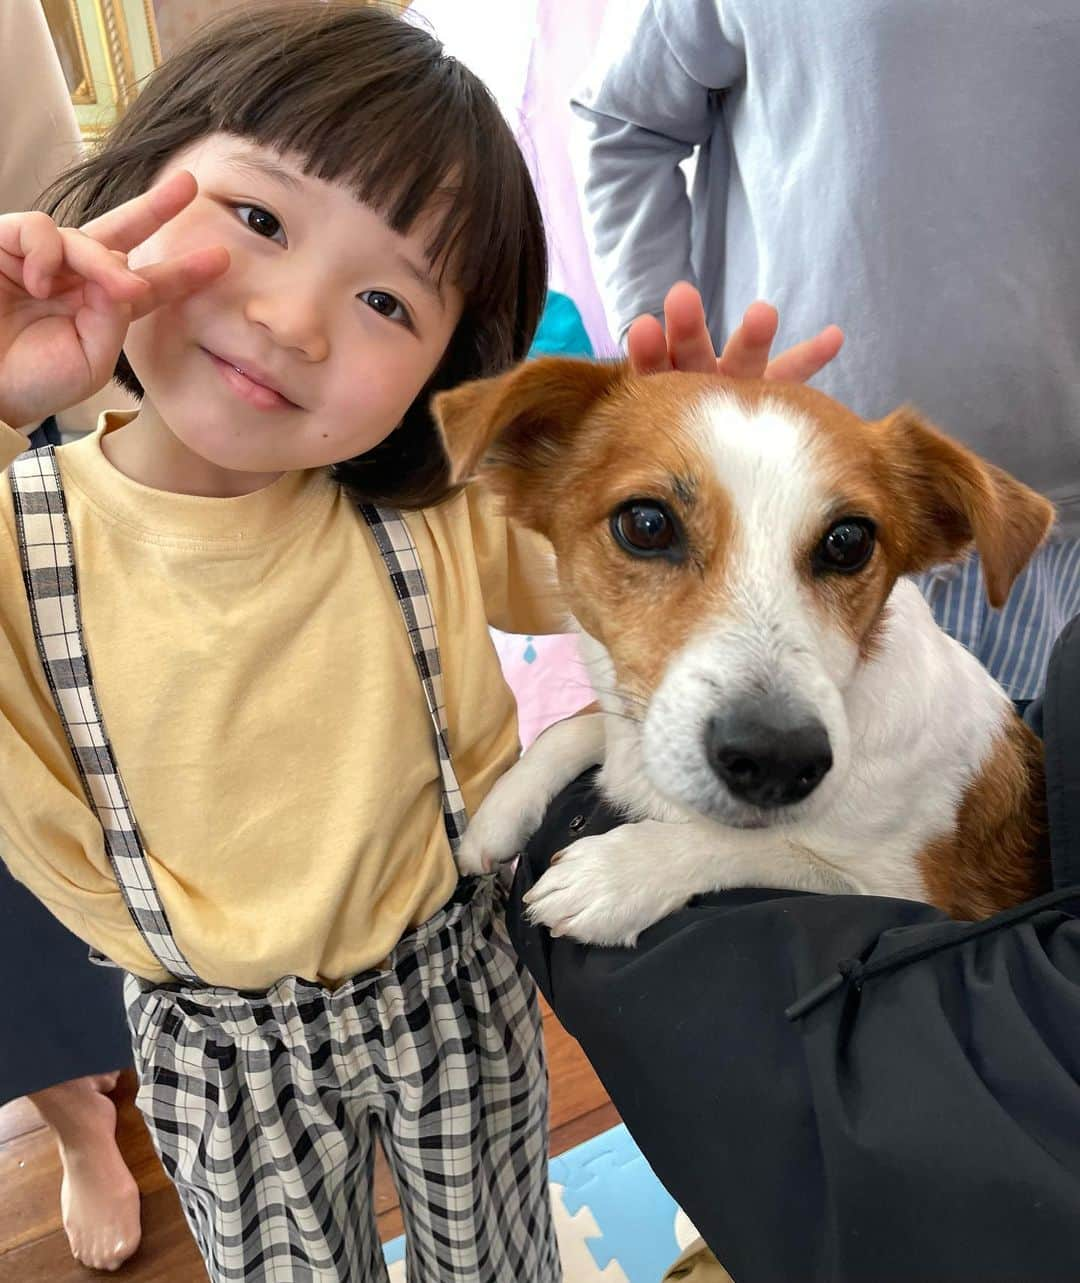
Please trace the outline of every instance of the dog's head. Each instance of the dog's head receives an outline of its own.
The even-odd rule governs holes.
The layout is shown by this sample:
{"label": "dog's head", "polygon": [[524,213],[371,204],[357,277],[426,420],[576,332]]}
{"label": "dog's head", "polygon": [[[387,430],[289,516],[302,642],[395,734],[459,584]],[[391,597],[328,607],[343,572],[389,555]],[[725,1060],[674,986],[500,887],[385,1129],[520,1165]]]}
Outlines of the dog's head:
{"label": "dog's head", "polygon": [[866,422],[822,394],[805,387],[677,373],[635,378],[624,365],[551,358],[439,395],[433,404],[456,480],[475,476],[502,497],[508,516],[548,537],[555,550],[560,584],[579,624],[609,655],[621,710],[641,722],[646,773],[662,794],[731,825],[758,826],[806,812],[826,775],[841,781],[850,757],[845,697],[860,666],[873,654],[896,578],[979,549],[990,603],[999,606],[1052,523],[1053,509],[1042,497],[950,440],[905,407],[877,422]]}

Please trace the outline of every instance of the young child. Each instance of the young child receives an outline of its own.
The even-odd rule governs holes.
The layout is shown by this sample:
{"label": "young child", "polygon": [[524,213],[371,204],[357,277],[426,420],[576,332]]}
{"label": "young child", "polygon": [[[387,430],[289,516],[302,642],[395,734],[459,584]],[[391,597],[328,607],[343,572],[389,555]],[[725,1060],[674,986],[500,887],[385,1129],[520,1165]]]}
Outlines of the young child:
{"label": "young child", "polygon": [[[60,182],[45,213],[0,218],[0,467],[10,467],[0,492],[0,850],[11,871],[94,950],[123,968],[144,1113],[213,1280],[373,1280],[385,1277],[372,1208],[373,1140],[385,1143],[401,1194],[412,1283],[554,1283],[560,1276],[546,1180],[546,1083],[535,994],[506,940],[491,879],[458,881],[452,851],[465,819],[518,752],[513,709],[486,629],[547,633],[562,626],[544,549],[465,493],[451,494],[427,403],[431,392],[525,356],[546,288],[543,230],[525,166],[489,94],[427,34],[378,8],[332,3],[232,17],[161,68],[99,153]],[[52,453],[30,453],[14,425],[33,424],[104,385],[114,373],[143,399],[138,413],[106,417],[96,434]]]}

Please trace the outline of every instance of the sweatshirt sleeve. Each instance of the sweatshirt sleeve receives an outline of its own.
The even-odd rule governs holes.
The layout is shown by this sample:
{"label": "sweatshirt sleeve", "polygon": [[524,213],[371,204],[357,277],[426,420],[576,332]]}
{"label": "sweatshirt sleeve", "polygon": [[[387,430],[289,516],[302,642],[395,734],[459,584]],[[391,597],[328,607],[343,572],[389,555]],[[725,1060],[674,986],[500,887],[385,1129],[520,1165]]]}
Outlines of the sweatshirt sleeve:
{"label": "sweatshirt sleeve", "polygon": [[611,330],[622,341],[631,321],[643,312],[661,316],[664,295],[677,280],[695,280],[691,262],[691,209],[681,164],[699,145],[710,142],[712,167],[718,167],[717,149],[725,144],[717,125],[720,92],[741,73],[741,56],[721,29],[718,0],[640,0],[635,6],[613,5],[596,62],[571,104],[582,123],[575,155],[584,196],[597,275]]}

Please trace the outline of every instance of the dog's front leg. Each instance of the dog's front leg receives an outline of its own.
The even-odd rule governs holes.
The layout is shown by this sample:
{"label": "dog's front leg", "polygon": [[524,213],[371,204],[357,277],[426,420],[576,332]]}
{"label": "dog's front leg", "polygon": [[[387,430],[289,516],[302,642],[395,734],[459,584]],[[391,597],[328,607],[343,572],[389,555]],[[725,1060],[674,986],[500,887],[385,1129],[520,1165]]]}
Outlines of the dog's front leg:
{"label": "dog's front leg", "polygon": [[551,800],[583,771],[604,761],[604,714],[588,713],[569,718],[546,729],[529,747],[518,762],[497,781],[470,822],[458,850],[457,863],[463,873],[483,873],[518,855],[538,827]]}
{"label": "dog's front leg", "polygon": [[839,893],[855,890],[839,873],[785,844],[781,838],[743,831],[727,833],[718,825],[645,820],[579,840],[555,857],[550,868],[524,897],[529,920],[547,926],[554,935],[565,935],[590,944],[632,946],[642,930],[683,906],[696,894],[744,886],[764,886]]}

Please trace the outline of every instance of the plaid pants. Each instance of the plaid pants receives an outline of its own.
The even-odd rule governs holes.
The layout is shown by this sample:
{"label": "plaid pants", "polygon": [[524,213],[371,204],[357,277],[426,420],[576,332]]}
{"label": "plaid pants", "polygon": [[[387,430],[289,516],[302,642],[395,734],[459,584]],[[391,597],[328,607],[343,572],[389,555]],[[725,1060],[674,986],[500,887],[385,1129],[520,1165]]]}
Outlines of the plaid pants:
{"label": "plaid pants", "polygon": [[306,1280],[378,1283],[386,1278],[372,1206],[374,1137],[381,1136],[397,1185],[405,1224],[409,1283],[559,1283],[561,1273],[547,1187],[547,1087],[536,992],[506,938],[492,879],[466,881],[450,904],[400,941],[384,970],[367,971],[333,992],[297,979],[282,980],[264,994],[155,985],[128,978],[127,996],[141,1086],[138,1100],[213,1280]]}

